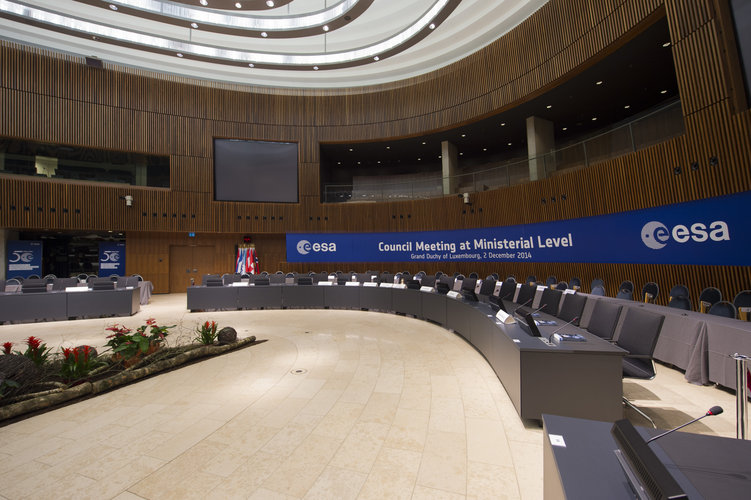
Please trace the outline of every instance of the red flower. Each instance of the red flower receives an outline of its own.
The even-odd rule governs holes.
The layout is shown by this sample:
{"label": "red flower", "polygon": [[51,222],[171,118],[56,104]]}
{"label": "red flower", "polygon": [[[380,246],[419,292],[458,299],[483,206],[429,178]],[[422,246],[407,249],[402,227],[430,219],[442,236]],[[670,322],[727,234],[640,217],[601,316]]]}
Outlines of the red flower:
{"label": "red flower", "polygon": [[42,341],[33,336],[31,336],[26,340],[27,346],[33,350],[36,350],[40,348]]}
{"label": "red flower", "polygon": [[63,354],[66,360],[68,359],[70,355],[73,351],[73,349],[69,348],[64,348],[64,347],[62,348]]}
{"label": "red flower", "polygon": [[7,342],[3,343],[3,350],[4,354],[8,355],[12,354],[11,353],[12,342]]}
{"label": "red flower", "polygon": [[150,326],[152,326],[156,325],[156,320],[154,318],[150,318],[146,320],[146,324]]}

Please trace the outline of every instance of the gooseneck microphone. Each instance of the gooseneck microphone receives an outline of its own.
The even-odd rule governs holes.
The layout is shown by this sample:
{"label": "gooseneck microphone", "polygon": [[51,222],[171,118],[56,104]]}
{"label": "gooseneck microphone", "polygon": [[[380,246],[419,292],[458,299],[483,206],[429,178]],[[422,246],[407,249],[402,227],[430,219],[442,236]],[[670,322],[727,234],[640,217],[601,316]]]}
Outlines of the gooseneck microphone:
{"label": "gooseneck microphone", "polygon": [[533,311],[530,313],[529,314],[533,315],[545,308],[547,304],[543,304],[543,305],[534,311]]}
{"label": "gooseneck microphone", "polygon": [[723,408],[719,406],[713,406],[708,410],[706,414],[692,420],[679,426],[669,430],[647,440],[646,443],[649,443],[664,436],[669,434],[693,423],[705,417],[709,416],[718,415],[723,413]]}
{"label": "gooseneck microphone", "polygon": [[576,317],[566,323],[555,330],[554,330],[550,336],[551,337],[567,326],[573,323],[579,319],[580,318]]}

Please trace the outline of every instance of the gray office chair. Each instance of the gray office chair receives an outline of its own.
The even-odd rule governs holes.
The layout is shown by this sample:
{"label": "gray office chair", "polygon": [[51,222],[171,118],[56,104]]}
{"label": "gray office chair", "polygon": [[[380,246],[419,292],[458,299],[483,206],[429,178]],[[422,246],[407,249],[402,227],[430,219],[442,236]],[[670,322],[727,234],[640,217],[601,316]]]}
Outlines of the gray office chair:
{"label": "gray office chair", "polygon": [[605,296],[606,294],[604,287],[600,285],[597,285],[592,288],[591,295],[601,296]]}
{"label": "gray office chair", "polygon": [[597,300],[594,307],[587,329],[590,332],[606,340],[612,340],[619,317],[623,306],[606,300]]}
{"label": "gray office chair", "polygon": [[270,280],[268,276],[256,276],[253,280],[254,285],[257,286],[269,286],[270,284]]}
{"label": "gray office chair", "polygon": [[537,279],[535,275],[529,275],[526,280],[526,283],[529,284],[536,285],[537,281]]}
{"label": "gray office chair", "polygon": [[557,316],[560,319],[568,323],[569,322],[574,325],[578,326],[587,300],[586,296],[582,294],[565,294],[563,297],[559,312]]}
{"label": "gray office chair", "polygon": [[654,303],[655,299],[659,296],[659,286],[654,282],[647,282],[643,287],[642,292],[642,296],[645,303]]}
{"label": "gray office chair", "polygon": [[535,296],[537,288],[536,285],[522,284],[519,290],[515,303],[521,305],[530,307]]}
{"label": "gray office chair", "polygon": [[714,287],[706,287],[701,293],[699,299],[699,311],[702,313],[707,313],[710,308],[716,303],[722,301],[722,294],[720,290]]}
{"label": "gray office chair", "polygon": [[597,279],[593,279],[590,286],[590,290],[594,291],[595,287],[599,286],[600,287],[605,288],[603,279],[595,278]]}
{"label": "gray office chair", "polygon": [[471,272],[468,277],[471,278],[478,279],[479,277],[478,273],[474,272]]}
{"label": "gray office chair", "polygon": [[543,313],[554,316],[558,315],[560,302],[563,295],[561,291],[547,288],[543,292],[538,307]]}
{"label": "gray office chair", "polygon": [[555,287],[556,291],[557,290],[563,291],[569,288],[569,284],[567,282],[563,281],[560,281]]}
{"label": "gray office chair", "polygon": [[616,297],[623,300],[633,300],[633,294],[634,286],[631,281],[626,280],[621,283],[619,287],[619,290]]}
{"label": "gray office chair", "polygon": [[668,307],[686,310],[691,311],[691,306],[689,298],[684,296],[679,296],[677,297],[672,297],[668,303]]}
{"label": "gray office chair", "polygon": [[731,303],[727,301],[721,301],[716,303],[709,309],[708,314],[713,315],[721,316],[735,319],[737,314],[735,306]]}
{"label": "gray office chair", "polygon": [[550,288],[554,288],[557,284],[557,278],[553,275],[551,275],[547,277],[546,282],[546,286]]}
{"label": "gray office chair", "polygon": [[745,290],[738,293],[735,297],[733,303],[737,310],[738,318],[743,321],[749,321],[749,312],[751,312],[751,290]]}
{"label": "gray office chair", "polygon": [[581,282],[580,278],[576,277],[572,277],[569,281],[570,287],[574,290],[579,291],[581,288]]}
{"label": "gray office chair", "polygon": [[[653,355],[665,316],[640,308],[627,308],[619,336],[615,344],[629,352],[623,359],[623,377],[650,380],[654,378],[656,373],[653,361]],[[623,402],[645,418],[656,428],[655,422],[647,415],[624,396]]]}

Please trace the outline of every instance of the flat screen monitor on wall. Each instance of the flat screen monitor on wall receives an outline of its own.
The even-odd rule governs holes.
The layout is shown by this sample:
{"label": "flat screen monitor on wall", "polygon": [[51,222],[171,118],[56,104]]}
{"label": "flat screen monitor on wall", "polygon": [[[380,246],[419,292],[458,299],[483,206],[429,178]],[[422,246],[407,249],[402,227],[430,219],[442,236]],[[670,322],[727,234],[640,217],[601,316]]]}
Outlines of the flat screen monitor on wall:
{"label": "flat screen monitor on wall", "polygon": [[225,139],[214,139],[214,163],[215,201],[283,202],[294,203],[298,202],[298,147],[296,143],[256,141]]}

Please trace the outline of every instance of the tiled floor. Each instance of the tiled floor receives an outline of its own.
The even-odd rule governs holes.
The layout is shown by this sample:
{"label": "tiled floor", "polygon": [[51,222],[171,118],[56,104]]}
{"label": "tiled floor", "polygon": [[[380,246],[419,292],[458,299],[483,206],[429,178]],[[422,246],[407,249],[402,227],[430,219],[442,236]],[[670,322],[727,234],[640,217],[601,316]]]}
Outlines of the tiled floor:
{"label": "tiled floor", "polygon": [[[177,324],[171,343],[189,340],[198,323],[208,319],[236,328],[241,337],[252,335],[269,341],[211,359],[0,428],[0,498],[155,499],[213,498],[294,499],[385,499],[542,498],[542,429],[534,422],[521,421],[495,374],[481,355],[459,337],[431,323],[395,315],[370,312],[293,310],[187,313],[185,294],[157,295],[135,317],[0,326],[0,342],[19,342],[30,335],[42,338],[49,346],[104,345],[107,326],[117,322],[133,328],[152,316],[161,324]],[[686,430],[726,436],[735,436],[735,396],[718,388],[689,385],[678,371],[658,365],[658,376],[650,382],[624,382],[624,391],[666,427],[677,425],[720,403],[727,413],[700,421]],[[636,414],[627,416],[637,425],[645,425]]]}

